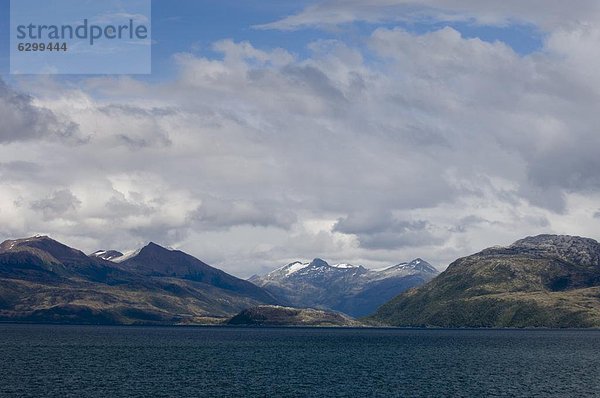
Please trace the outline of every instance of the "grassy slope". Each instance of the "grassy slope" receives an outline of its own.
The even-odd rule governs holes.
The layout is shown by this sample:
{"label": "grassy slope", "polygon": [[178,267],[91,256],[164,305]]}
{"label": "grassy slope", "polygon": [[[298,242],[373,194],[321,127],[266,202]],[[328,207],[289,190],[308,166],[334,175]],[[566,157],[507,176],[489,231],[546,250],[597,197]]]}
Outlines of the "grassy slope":
{"label": "grassy slope", "polygon": [[136,286],[124,285],[114,286],[83,281],[66,281],[57,285],[14,279],[0,279],[0,321],[52,322],[63,323],[143,324],[213,323],[214,319],[225,318],[247,307],[258,304],[255,300],[241,298],[224,292],[207,285],[174,279],[157,282],[156,288],[149,286]]}
{"label": "grassy slope", "polygon": [[[242,287],[236,290],[205,282],[163,275],[152,276],[133,271],[126,266],[87,256],[82,252],[68,247],[47,237],[36,237],[4,242],[0,245],[0,321],[27,322],[126,324],[145,324],[214,323],[215,319],[225,319],[243,309],[273,300],[269,294],[255,286],[203,264],[205,268],[226,282],[238,282]],[[173,252],[160,248],[160,252],[167,253],[170,257],[158,259],[167,264],[177,264],[181,255],[192,257],[178,252],[174,254],[180,257],[172,258]]]}
{"label": "grassy slope", "polygon": [[442,274],[425,286],[410,291],[397,297],[380,308],[369,320],[397,326],[477,327],[600,327],[600,287],[597,282],[598,270],[594,267],[586,267],[568,263],[557,259],[523,255],[475,255],[456,261]]}

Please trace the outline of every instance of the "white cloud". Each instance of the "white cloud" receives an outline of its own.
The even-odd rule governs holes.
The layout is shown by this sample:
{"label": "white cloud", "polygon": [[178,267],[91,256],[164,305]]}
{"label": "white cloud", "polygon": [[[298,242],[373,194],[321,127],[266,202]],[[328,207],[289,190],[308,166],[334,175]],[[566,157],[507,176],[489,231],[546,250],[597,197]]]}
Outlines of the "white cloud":
{"label": "white cloud", "polygon": [[505,26],[513,23],[532,24],[546,30],[552,30],[557,27],[583,22],[597,22],[600,18],[600,4],[594,0],[579,0],[568,2],[557,0],[505,0],[501,1],[477,0],[371,0],[367,2],[359,0],[326,0],[309,6],[300,12],[283,18],[277,21],[256,26],[261,29],[293,30],[310,27],[327,28],[358,21],[376,22],[433,20],[438,21],[465,21],[485,25]]}
{"label": "white cloud", "polygon": [[[149,240],[178,246],[205,260],[244,276],[290,260],[316,257],[376,266],[390,264],[420,256],[441,267],[457,257],[493,244],[506,244],[525,235],[546,232],[571,233],[597,237],[598,159],[595,149],[600,143],[594,127],[600,125],[596,107],[600,86],[589,65],[595,62],[584,50],[594,51],[594,31],[557,30],[541,52],[522,57],[504,44],[464,38],[450,27],[419,36],[399,29],[378,28],[366,39],[367,49],[336,41],[318,41],[310,45],[311,55],[301,60],[282,50],[261,50],[246,42],[220,41],[213,47],[224,54],[222,60],[180,54],[175,58],[181,72],[174,81],[150,84],[130,78],[96,78],[83,81],[77,88],[56,82],[25,86],[35,99],[24,102],[76,124],[88,141],[71,146],[56,140],[11,140],[0,145],[0,231],[9,238],[43,231],[89,251],[101,248],[128,249]],[[43,214],[44,202],[70,191],[73,200],[52,213]]]}

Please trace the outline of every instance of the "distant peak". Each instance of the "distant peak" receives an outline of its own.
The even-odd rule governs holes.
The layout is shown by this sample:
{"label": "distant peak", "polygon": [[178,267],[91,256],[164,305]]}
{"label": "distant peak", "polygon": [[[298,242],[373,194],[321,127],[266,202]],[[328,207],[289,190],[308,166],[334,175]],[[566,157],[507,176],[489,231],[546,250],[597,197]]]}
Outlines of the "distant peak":
{"label": "distant peak", "polygon": [[400,263],[390,267],[375,269],[372,271],[380,272],[393,271],[397,270],[410,271],[414,271],[430,273],[438,273],[437,269],[430,264],[426,261],[420,258],[417,258],[409,262]]}
{"label": "distant peak", "polygon": [[37,234],[27,238],[23,238],[15,240],[18,241],[34,241],[32,240],[41,241],[45,240],[52,241],[56,241],[48,236],[48,235]]}
{"label": "distant peak", "polygon": [[142,249],[139,249],[135,250],[131,250],[124,252],[121,256],[115,257],[110,260],[117,263],[121,263],[127,260],[136,256],[140,253]]}
{"label": "distant peak", "polygon": [[324,260],[316,257],[315,259],[308,263],[300,261],[295,261],[269,272],[265,277],[270,278],[283,276],[285,277],[289,277],[301,271],[304,273],[311,273],[315,271],[321,272],[325,270],[331,271],[332,270],[355,270],[366,269],[359,265],[354,265],[347,263],[330,264]]}
{"label": "distant peak", "polygon": [[580,236],[563,235],[541,234],[542,235],[530,236],[526,237],[522,239],[518,240],[511,245],[512,247],[525,246],[548,245],[554,245],[558,246],[563,245],[570,245],[576,243],[598,244],[598,242],[590,238],[578,237]]}
{"label": "distant peak", "polygon": [[123,253],[120,252],[115,250],[99,250],[89,255],[92,257],[101,258],[108,261],[114,261],[122,257],[123,257]]}
{"label": "distant peak", "polygon": [[329,267],[329,264],[325,261],[319,258],[314,258],[316,259],[313,259],[309,265],[309,266],[314,267]]}
{"label": "distant peak", "polygon": [[57,241],[52,239],[46,235],[35,235],[30,237],[24,238],[13,239],[5,241],[2,245],[8,245],[10,250],[11,249],[17,246],[26,245],[29,243],[40,242],[44,242],[56,244],[64,246],[63,244]]}
{"label": "distant peak", "polygon": [[276,269],[270,272],[265,276],[270,277],[277,275],[279,273],[283,273],[286,275],[284,276],[289,276],[294,273],[308,266],[310,264],[306,263],[302,263],[301,261],[294,261],[282,267]]}
{"label": "distant peak", "polygon": [[481,254],[503,254],[504,252],[521,253],[531,253],[537,256],[545,256],[559,258],[567,262],[583,265],[600,265],[600,244],[594,239],[576,236],[564,235],[556,235],[542,234],[544,235],[530,236],[519,240],[505,248],[495,248],[485,249]]}
{"label": "distant peak", "polygon": [[426,261],[420,258],[417,258],[413,260],[407,265],[409,266],[416,270],[431,273],[438,273],[439,271],[434,267]]}
{"label": "distant peak", "polygon": [[173,250],[160,245],[153,242],[149,242],[148,244],[140,249],[140,253],[147,252],[145,251],[158,252],[166,252],[173,251]]}
{"label": "distant peak", "polygon": [[160,245],[150,241],[147,245],[138,250],[131,253],[132,254],[125,253],[123,257],[117,261],[121,262],[129,259],[135,257],[141,260],[145,261],[151,258],[155,259],[160,258],[164,259],[171,258],[171,259],[182,256],[191,256],[179,250],[174,249],[165,247]]}
{"label": "distant peak", "polygon": [[359,266],[347,263],[338,263],[340,264],[336,264],[330,265],[331,267],[339,269],[354,269],[361,268],[361,266]]}
{"label": "distant peak", "polygon": [[90,259],[86,254],[78,250],[68,246],[45,235],[32,236],[32,237],[13,240],[8,240],[0,244],[0,252],[19,251],[34,251],[39,254],[52,256],[55,260],[60,262],[65,261],[74,262],[72,261],[86,260]]}

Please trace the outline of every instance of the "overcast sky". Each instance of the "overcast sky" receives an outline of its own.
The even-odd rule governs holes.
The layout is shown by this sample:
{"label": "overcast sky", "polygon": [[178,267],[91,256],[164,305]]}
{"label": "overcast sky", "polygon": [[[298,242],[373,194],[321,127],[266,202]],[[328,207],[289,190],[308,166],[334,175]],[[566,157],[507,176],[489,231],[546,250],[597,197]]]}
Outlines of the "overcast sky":
{"label": "overcast sky", "polygon": [[[179,2],[167,12],[157,4],[153,17],[156,73],[152,77],[118,76],[71,78],[2,76],[0,84],[0,237],[7,239],[42,233],[88,252],[103,249],[129,250],[151,241],[179,248],[242,278],[291,262],[321,257],[331,262],[349,262],[375,268],[421,257],[441,269],[460,256],[541,232],[600,237],[600,1],[375,0],[357,1],[283,2],[272,8],[252,2],[245,18],[232,16],[226,28],[196,26],[193,20],[216,10],[201,11],[203,2]],[[165,21],[188,21],[183,35],[166,34]]]}

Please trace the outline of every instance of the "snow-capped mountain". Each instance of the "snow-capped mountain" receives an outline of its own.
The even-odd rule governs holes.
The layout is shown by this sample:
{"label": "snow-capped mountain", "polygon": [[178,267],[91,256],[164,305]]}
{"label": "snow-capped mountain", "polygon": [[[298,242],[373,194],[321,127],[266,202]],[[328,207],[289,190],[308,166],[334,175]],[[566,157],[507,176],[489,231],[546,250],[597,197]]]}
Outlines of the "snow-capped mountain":
{"label": "snow-capped mountain", "polygon": [[337,264],[331,265],[321,259],[318,258],[309,263],[295,262],[291,263],[277,269],[269,273],[260,279],[276,281],[287,279],[293,279],[307,277],[313,278],[316,277],[327,279],[328,275],[338,277],[341,275],[351,274],[352,275],[361,274],[368,271],[365,267],[348,264]]}
{"label": "snow-capped mountain", "polygon": [[176,278],[198,282],[225,290],[229,290],[269,303],[277,302],[268,292],[245,280],[239,279],[211,266],[188,254],[178,250],[161,246],[151,242],[140,249],[128,251],[124,253],[113,250],[100,250],[88,255],[93,258],[101,258],[117,264],[122,268],[144,276],[155,277]]}
{"label": "snow-capped mountain", "polygon": [[337,310],[356,317],[371,314],[381,305],[405,290],[421,285],[428,281],[437,275],[438,271],[424,260],[418,259],[384,268],[375,270],[368,269],[360,265],[354,265],[346,263],[336,264],[330,264],[319,258],[307,263],[297,261],[274,270],[263,276],[254,276],[249,280],[269,291],[280,300],[290,305],[300,307],[313,307]]}
{"label": "snow-capped mountain", "polygon": [[438,272],[435,268],[425,261],[419,258],[418,258],[409,262],[400,263],[396,265],[390,267],[372,270],[375,274],[371,275],[375,278],[381,279],[392,276],[396,276],[405,275],[403,276],[413,275],[419,273],[433,274],[437,274]]}
{"label": "snow-capped mountain", "polygon": [[108,261],[117,262],[119,261],[116,261],[124,255],[120,252],[115,250],[100,250],[90,254],[90,257],[94,257],[103,259]]}

